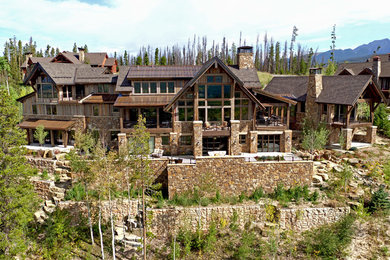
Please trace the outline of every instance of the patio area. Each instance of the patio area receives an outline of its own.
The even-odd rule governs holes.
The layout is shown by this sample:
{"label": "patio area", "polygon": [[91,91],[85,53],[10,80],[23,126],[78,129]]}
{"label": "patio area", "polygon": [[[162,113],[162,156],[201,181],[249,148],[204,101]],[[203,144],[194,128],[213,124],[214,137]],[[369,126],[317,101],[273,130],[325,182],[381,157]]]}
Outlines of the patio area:
{"label": "patio area", "polygon": [[24,145],[25,148],[32,151],[36,151],[40,150],[49,151],[49,150],[54,151],[56,150],[62,153],[69,153],[70,151],[70,150],[74,149],[74,146],[69,145],[66,147],[65,147],[62,145],[58,145],[54,146],[54,147],[48,144],[41,146],[37,143],[33,143],[29,145]]}

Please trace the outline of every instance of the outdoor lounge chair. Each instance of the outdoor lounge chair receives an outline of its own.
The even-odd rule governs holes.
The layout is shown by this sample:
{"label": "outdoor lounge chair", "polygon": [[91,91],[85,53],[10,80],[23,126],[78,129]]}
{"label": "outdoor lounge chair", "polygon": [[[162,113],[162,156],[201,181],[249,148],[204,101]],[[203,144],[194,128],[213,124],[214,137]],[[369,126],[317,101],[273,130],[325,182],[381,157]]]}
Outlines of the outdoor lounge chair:
{"label": "outdoor lounge chair", "polygon": [[164,150],[160,149],[154,149],[153,154],[152,152],[151,157],[156,158],[161,158],[163,156]]}

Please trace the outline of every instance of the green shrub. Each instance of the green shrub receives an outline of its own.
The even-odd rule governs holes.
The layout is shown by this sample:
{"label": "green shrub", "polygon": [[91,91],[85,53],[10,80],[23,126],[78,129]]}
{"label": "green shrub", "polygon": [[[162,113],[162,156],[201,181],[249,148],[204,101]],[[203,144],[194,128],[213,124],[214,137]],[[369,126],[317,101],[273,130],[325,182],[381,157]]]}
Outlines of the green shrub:
{"label": "green shrub", "polygon": [[252,200],[256,201],[257,203],[259,199],[263,197],[264,197],[264,192],[262,188],[260,187],[258,188],[256,188],[256,189],[249,198]]}
{"label": "green shrub", "polygon": [[384,104],[380,104],[376,110],[375,109],[374,118],[374,125],[378,127],[378,129],[382,132],[387,136],[390,137],[390,122],[388,118],[388,112],[386,107]]}
{"label": "green shrub", "polygon": [[348,215],[338,222],[330,225],[325,225],[317,229],[310,231],[304,233],[304,238],[300,245],[309,256],[314,257],[319,256],[325,259],[339,259],[343,257],[345,248],[350,244],[354,232],[354,228],[353,224],[355,219],[353,215]]}
{"label": "green shrub", "polygon": [[240,245],[233,255],[233,259],[247,259],[254,254],[254,248],[253,246],[255,239],[256,238],[254,233],[252,232],[244,231],[246,232],[243,232],[240,242]]}
{"label": "green shrub", "polygon": [[86,196],[85,188],[84,187],[81,183],[76,183],[78,184],[73,185],[73,187],[69,190],[66,192],[65,199],[66,200],[82,201],[85,200]]}
{"label": "green shrub", "polygon": [[371,200],[369,204],[369,211],[372,213],[378,211],[380,211],[386,214],[389,214],[390,210],[390,201],[389,194],[385,191],[383,187],[381,187],[372,195]]}
{"label": "green shrub", "polygon": [[236,212],[234,209],[233,214],[230,220],[230,224],[229,226],[230,230],[234,232],[235,231],[238,229],[238,225],[237,223],[238,219],[238,215],[237,210]]}
{"label": "green shrub", "polygon": [[304,187],[298,186],[292,187],[286,190],[282,184],[278,184],[273,193],[269,194],[269,197],[278,201],[283,204],[294,201],[298,203],[302,200],[316,202],[319,196],[318,191],[314,191],[311,195],[307,185],[303,186]]}
{"label": "green shrub", "polygon": [[44,170],[41,175],[41,179],[45,180],[49,179],[48,173],[47,170]]}

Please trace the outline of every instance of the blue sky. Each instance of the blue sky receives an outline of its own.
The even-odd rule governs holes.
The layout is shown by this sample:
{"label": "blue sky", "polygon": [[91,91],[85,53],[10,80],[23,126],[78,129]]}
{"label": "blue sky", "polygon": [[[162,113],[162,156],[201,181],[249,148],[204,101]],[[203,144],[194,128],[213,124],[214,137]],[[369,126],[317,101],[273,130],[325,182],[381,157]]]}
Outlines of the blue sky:
{"label": "blue sky", "polygon": [[135,54],[142,45],[149,45],[153,48],[176,44],[186,44],[189,38],[193,39],[194,33],[198,36],[207,36],[209,45],[214,40],[219,43],[225,35],[229,43],[238,43],[241,30],[247,44],[254,45],[258,34],[261,40],[265,33],[279,41],[290,40],[293,26],[299,27],[297,41],[304,46],[325,51],[329,49],[332,26],[336,24],[336,48],[352,48],[371,41],[390,37],[390,1],[334,0],[297,0],[293,1],[281,0],[277,1],[247,0],[235,1],[227,0],[88,0],[0,0],[0,42],[4,43],[8,38],[15,36],[23,41],[27,41],[31,35],[37,42],[39,48],[45,48],[47,43],[62,50],[70,50],[76,41],[79,45],[87,44],[90,51],[121,52],[125,49]]}

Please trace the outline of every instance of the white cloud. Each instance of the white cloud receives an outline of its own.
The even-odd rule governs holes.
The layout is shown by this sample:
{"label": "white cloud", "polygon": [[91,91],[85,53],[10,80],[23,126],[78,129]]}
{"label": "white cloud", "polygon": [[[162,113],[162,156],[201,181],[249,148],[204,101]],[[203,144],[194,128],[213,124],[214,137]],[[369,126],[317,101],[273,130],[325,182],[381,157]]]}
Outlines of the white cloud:
{"label": "white cloud", "polygon": [[126,49],[136,52],[140,46],[149,44],[153,46],[165,46],[177,43],[183,44],[195,34],[199,36],[207,35],[209,42],[213,40],[220,41],[225,35],[229,42],[238,42],[240,30],[248,43],[255,43],[258,33],[262,39],[264,32],[278,40],[285,40],[290,38],[293,24],[299,28],[299,37],[310,40],[310,35],[316,35],[311,42],[318,42],[318,39],[329,37],[332,25],[345,26],[370,22],[390,22],[388,12],[390,5],[390,1],[375,1],[375,5],[369,4],[365,1],[337,0],[329,0],[271,1],[193,0],[111,0],[109,6],[104,6],[71,0],[58,1],[54,2],[46,0],[16,0],[12,1],[0,0],[0,40],[4,40],[14,35],[26,41],[30,35],[37,41],[40,47],[47,43],[58,46],[62,49],[70,49],[75,41],[79,44],[87,43],[91,51],[105,51],[112,52]]}

